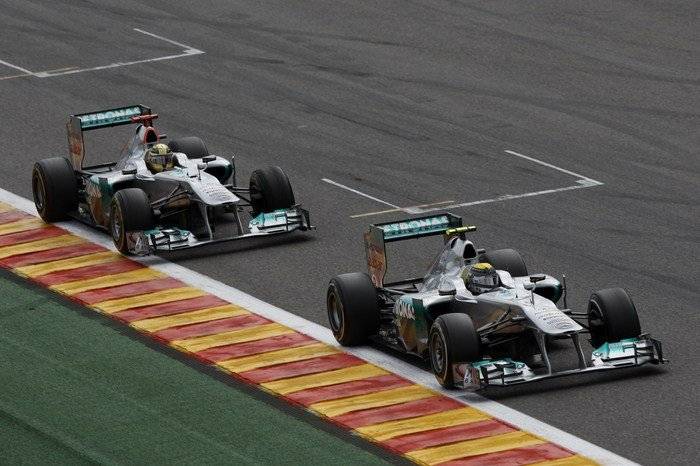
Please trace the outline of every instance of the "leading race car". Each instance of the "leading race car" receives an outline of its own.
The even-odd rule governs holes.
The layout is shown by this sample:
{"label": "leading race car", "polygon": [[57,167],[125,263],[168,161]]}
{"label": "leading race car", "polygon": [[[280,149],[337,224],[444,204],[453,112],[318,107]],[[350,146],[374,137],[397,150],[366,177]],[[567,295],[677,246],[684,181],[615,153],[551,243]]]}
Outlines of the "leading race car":
{"label": "leading race car", "polygon": [[[202,140],[196,137],[183,137],[164,143],[166,136],[157,132],[152,123],[159,116],[143,105],[132,106],[70,116],[67,126],[70,158],[57,157],[41,160],[35,164],[32,176],[32,190],[37,211],[46,222],[55,222],[71,217],[98,228],[109,231],[118,250],[125,254],[147,255],[157,251],[169,251],[229,240],[286,233],[312,228],[308,212],[295,202],[293,191],[287,176],[278,166],[253,171],[248,187],[237,186],[234,158],[230,160],[210,154]],[[83,131],[136,123],[136,131],[120,161],[83,167],[85,155]],[[241,216],[248,211],[251,217],[245,229]]]}
{"label": "leading race car", "polygon": [[[428,360],[439,383],[448,388],[478,389],[493,386],[507,386],[561,376],[665,362],[660,342],[641,332],[637,311],[628,294],[621,288],[603,289],[592,294],[585,312],[568,309],[566,303],[566,283],[544,274],[529,274],[521,255],[514,249],[485,250],[476,248],[465,236],[477,227],[462,225],[461,218],[445,213],[434,216],[371,225],[364,237],[369,274],[353,273],[338,275],[330,281],[327,296],[327,310],[331,328],[337,340],[345,346],[362,345],[370,339],[399,351],[419,356]],[[446,244],[424,277],[384,284],[387,267],[385,243],[442,234]],[[553,339],[570,339],[578,360],[578,368],[560,371],[552,370],[547,345]],[[585,357],[581,344],[581,334],[588,334],[594,349],[590,358]],[[561,309],[555,304],[561,300],[565,306]]]}

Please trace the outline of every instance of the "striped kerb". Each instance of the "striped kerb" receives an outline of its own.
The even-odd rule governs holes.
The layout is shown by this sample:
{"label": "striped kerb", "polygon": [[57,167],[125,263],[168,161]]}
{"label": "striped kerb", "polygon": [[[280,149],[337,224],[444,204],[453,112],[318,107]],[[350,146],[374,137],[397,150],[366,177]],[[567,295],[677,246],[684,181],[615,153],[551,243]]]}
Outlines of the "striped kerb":
{"label": "striped kerb", "polygon": [[0,266],[118,320],[145,334],[291,402],[297,404],[417,463],[432,465],[498,465],[502,464],[581,465],[594,463],[560,446],[515,427],[474,408],[426,388],[294,330],[120,255],[0,202]]}

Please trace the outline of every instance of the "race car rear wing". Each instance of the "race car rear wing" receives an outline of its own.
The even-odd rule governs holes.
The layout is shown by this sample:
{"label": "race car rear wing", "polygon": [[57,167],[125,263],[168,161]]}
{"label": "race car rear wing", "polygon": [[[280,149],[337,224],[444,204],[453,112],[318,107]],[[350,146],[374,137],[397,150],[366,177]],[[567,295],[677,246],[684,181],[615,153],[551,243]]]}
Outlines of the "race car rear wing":
{"label": "race car rear wing", "polygon": [[387,268],[386,251],[385,244],[391,242],[444,234],[449,230],[462,227],[462,218],[449,213],[441,213],[437,215],[413,218],[395,222],[372,224],[364,235],[365,250],[369,275],[375,287],[383,287]]}
{"label": "race car rear wing", "polygon": [[133,105],[131,106],[123,107],[73,115],[70,115],[67,125],[68,142],[70,159],[74,169],[78,170],[82,168],[85,155],[83,132],[103,128],[135,123],[134,117],[138,117],[152,114],[150,108],[142,105]]}

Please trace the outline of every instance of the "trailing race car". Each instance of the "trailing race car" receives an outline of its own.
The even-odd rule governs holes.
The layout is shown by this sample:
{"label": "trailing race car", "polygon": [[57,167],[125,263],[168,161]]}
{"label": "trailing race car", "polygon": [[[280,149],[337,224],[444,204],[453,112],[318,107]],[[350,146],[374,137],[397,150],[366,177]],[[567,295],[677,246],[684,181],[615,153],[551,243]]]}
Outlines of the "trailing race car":
{"label": "trailing race car", "polygon": [[[71,217],[98,228],[109,231],[118,250],[126,254],[146,255],[160,250],[173,250],[240,238],[271,235],[312,228],[308,212],[297,204],[288,178],[278,166],[256,170],[252,173],[248,187],[237,186],[234,157],[229,160],[210,154],[202,140],[196,137],[183,137],[163,143],[166,136],[157,132],[152,123],[159,116],[144,105],[126,107],[70,116],[67,126],[70,159],[58,157],[41,160],[34,165],[32,183],[35,205],[42,219],[48,222],[60,221]],[[137,123],[133,138],[119,161],[84,167],[83,162],[85,155],[83,131]],[[251,217],[245,229],[241,216],[248,209]]]}
{"label": "trailing race car", "polygon": [[[350,273],[336,276],[330,282],[327,294],[327,308],[331,328],[337,340],[345,346],[361,345],[371,339],[399,351],[420,356],[429,361],[439,383],[445,387],[476,389],[492,386],[506,386],[560,376],[665,362],[660,342],[641,332],[637,311],[628,294],[621,288],[603,289],[592,294],[586,313],[567,309],[565,276],[562,281],[543,274],[529,274],[521,255],[514,249],[485,250],[476,248],[465,236],[477,228],[473,226],[462,226],[461,218],[445,213],[434,216],[371,225],[364,238],[369,273]],[[445,246],[424,277],[384,284],[387,267],[385,243],[440,234],[444,235]],[[570,339],[578,358],[578,368],[554,372],[546,348],[550,339]],[[594,349],[590,359],[585,357],[579,335],[588,333]],[[561,310],[556,304],[562,297],[564,306]]]}

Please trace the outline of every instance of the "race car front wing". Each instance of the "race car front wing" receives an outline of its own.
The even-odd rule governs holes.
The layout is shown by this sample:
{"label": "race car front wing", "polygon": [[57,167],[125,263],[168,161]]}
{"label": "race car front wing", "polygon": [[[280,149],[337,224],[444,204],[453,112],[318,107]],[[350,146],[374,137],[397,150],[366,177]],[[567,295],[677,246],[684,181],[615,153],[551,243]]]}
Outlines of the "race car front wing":
{"label": "race car front wing", "polygon": [[311,225],[309,212],[298,205],[287,209],[281,209],[266,213],[261,213],[250,221],[248,227],[249,233],[214,239],[198,239],[190,231],[174,227],[160,228],[144,231],[131,232],[127,233],[127,238],[129,250],[132,254],[141,255],[148,255],[160,251],[170,251],[247,238],[266,236],[288,233],[298,230],[303,231],[316,228]]}
{"label": "race car front wing", "polygon": [[526,363],[508,358],[494,360],[486,359],[471,363],[458,363],[453,365],[454,380],[458,381],[457,387],[469,390],[476,390],[494,386],[501,387],[528,383],[553,378],[593,372],[640,366],[646,364],[662,364],[667,362],[663,355],[661,342],[645,334],[637,338],[624,339],[618,342],[605,343],[593,351],[591,359],[584,367],[560,371],[549,371],[542,373],[532,370]]}

